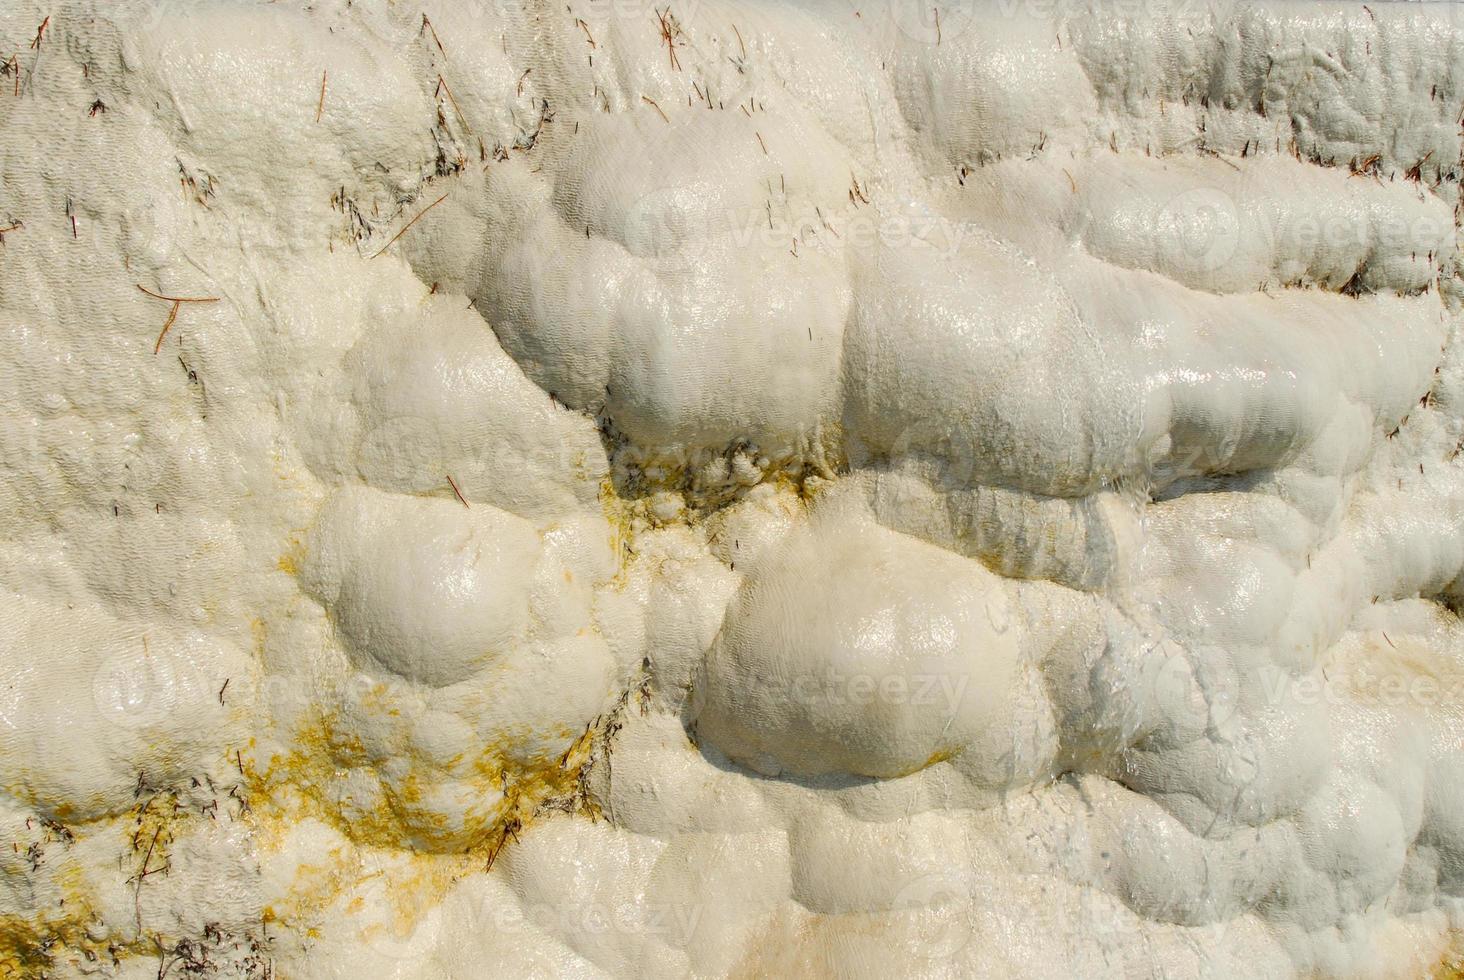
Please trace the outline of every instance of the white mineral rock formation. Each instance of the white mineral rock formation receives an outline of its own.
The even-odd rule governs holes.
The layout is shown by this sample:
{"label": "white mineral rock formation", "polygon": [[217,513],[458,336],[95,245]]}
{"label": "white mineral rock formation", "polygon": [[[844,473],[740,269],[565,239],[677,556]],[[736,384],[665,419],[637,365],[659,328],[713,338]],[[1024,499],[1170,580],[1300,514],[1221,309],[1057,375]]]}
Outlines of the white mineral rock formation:
{"label": "white mineral rock formation", "polygon": [[445,979],[488,977],[1455,977],[1464,969],[1464,277],[1458,234],[1464,159],[1464,4],[1274,0],[280,0],[9,0],[0,6],[0,570],[0,976]]}

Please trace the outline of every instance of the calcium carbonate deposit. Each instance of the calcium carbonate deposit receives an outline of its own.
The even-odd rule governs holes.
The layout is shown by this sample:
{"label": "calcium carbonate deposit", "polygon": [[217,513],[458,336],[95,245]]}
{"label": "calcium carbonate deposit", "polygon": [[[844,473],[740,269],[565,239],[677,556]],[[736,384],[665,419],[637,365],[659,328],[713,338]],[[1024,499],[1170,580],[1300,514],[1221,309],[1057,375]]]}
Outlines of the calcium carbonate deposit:
{"label": "calcium carbonate deposit", "polygon": [[1464,115],[1464,5],[1206,0],[279,0],[10,0],[0,6],[0,588],[0,976],[158,978],[796,977],[1455,977],[1464,966],[1464,284],[1458,249]]}

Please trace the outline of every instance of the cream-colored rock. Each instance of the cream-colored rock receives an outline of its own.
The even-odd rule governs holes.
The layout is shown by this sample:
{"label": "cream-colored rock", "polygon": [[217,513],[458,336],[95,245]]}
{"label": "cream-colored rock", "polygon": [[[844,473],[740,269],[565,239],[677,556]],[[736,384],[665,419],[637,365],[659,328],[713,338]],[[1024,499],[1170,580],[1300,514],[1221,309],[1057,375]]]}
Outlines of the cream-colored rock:
{"label": "cream-colored rock", "polygon": [[425,4],[17,1],[0,8],[0,633],[0,975],[68,977],[865,976],[1425,976],[1456,968],[1464,910],[1464,354],[1458,257],[1464,21],[1455,4],[1276,0],[1109,3],[426,0]]}

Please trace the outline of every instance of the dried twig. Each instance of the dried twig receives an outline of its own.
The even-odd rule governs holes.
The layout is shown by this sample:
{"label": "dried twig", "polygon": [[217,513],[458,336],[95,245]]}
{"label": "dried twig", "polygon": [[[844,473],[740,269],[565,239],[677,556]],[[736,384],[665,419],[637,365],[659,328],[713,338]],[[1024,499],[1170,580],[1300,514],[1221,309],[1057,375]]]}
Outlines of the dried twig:
{"label": "dried twig", "polygon": [[656,101],[647,96],[642,95],[642,100],[653,107],[661,116],[665,122],[670,123],[669,119]]}
{"label": "dried twig", "polygon": [[431,33],[433,39],[441,54],[445,57],[445,50],[441,42],[436,33],[434,28],[426,14],[424,13],[422,19],[422,27]]}
{"label": "dried twig", "polygon": [[1381,154],[1373,154],[1351,169],[1350,176],[1354,176],[1370,174],[1374,176],[1378,176],[1378,169],[1381,159]]}
{"label": "dried twig", "polygon": [[167,318],[156,340],[154,352],[155,356],[159,353],[161,345],[166,335],[175,321],[179,311],[181,304],[174,302],[171,307]]}
{"label": "dried twig", "polygon": [[667,46],[670,66],[673,71],[680,71],[680,64],[675,52],[676,44],[682,32],[679,24],[668,6],[665,11],[656,10],[659,23],[661,39]]}
{"label": "dried twig", "polygon": [[142,886],[149,872],[148,865],[163,826],[159,824],[156,828],[146,853],[139,873],[135,876],[136,884],[134,900],[135,917],[139,932],[141,931],[141,911],[140,898]]}
{"label": "dried twig", "polygon": [[485,873],[490,871],[497,857],[506,844],[511,835],[516,842],[518,838],[518,831],[522,826],[521,820],[517,816],[505,824],[498,841],[488,856],[485,867]]}
{"label": "dried twig", "polygon": [[438,86],[440,90],[446,94],[456,114],[466,130],[471,134],[473,132],[465,116],[457,103],[453,94],[444,76],[439,73],[438,80]]}
{"label": "dried twig", "polygon": [[328,70],[323,70],[316,116],[315,119],[316,124],[320,122],[323,110],[323,105],[326,91],[327,77]]}
{"label": "dried twig", "polygon": [[421,211],[414,217],[395,235],[386,244],[383,248],[372,256],[372,258],[378,257],[388,249],[400,238],[424,215],[443,201],[449,195],[445,192],[442,196]]}
{"label": "dried twig", "polygon": [[175,321],[183,303],[207,303],[218,302],[219,297],[177,297],[164,295],[148,289],[140,284],[135,284],[139,290],[152,297],[169,302],[172,304],[167,318],[155,342],[154,355],[159,354],[162,343]]}
{"label": "dried twig", "polygon": [[1405,173],[1405,179],[1415,182],[1421,181],[1422,177],[1422,169],[1424,165],[1433,155],[1433,151],[1431,149]]}
{"label": "dried twig", "polygon": [[446,477],[455,494],[464,507],[470,509],[470,505],[461,492],[453,477],[448,473]]}
{"label": "dried twig", "polygon": [[40,25],[34,38],[30,43],[29,47],[33,50],[39,50],[41,45],[44,33],[49,23],[50,18],[48,14]]}
{"label": "dried twig", "polygon": [[164,295],[148,289],[140,284],[136,284],[138,289],[143,292],[152,297],[171,302],[180,303],[206,303],[219,301],[219,297],[179,297]]}

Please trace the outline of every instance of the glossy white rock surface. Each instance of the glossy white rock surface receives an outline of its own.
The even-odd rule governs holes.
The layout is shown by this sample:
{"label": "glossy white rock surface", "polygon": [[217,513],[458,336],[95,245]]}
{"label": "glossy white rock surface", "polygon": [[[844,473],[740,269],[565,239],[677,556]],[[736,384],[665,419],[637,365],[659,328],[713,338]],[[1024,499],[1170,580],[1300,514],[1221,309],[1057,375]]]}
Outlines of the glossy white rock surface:
{"label": "glossy white rock surface", "polygon": [[1458,258],[1464,21],[1460,5],[1374,2],[944,3],[756,0],[251,4],[17,1],[0,16],[0,332],[0,589],[0,830],[0,964],[14,975],[458,978],[482,976],[1417,976],[1457,960],[1464,919],[1464,365]]}

